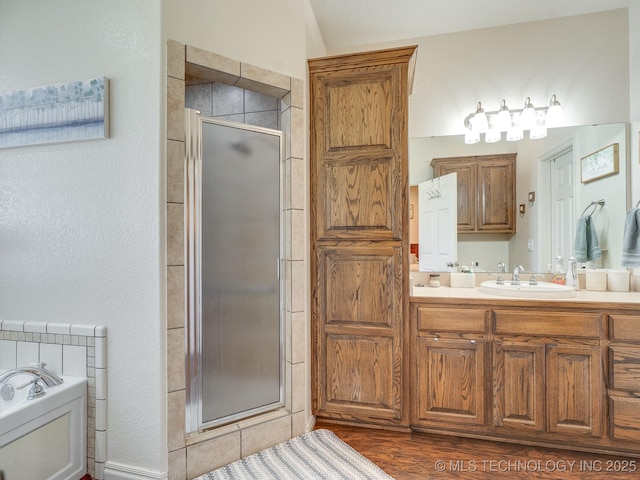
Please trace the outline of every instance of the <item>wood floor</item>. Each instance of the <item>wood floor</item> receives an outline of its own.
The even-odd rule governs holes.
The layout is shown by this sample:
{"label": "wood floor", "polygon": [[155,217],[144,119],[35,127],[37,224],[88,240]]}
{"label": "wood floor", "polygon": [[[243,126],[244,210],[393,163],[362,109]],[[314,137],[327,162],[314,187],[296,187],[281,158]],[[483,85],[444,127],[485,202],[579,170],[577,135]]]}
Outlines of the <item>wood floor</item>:
{"label": "wood floor", "polygon": [[329,429],[349,445],[379,466],[397,480],[456,479],[462,480],[523,478],[532,479],[578,479],[582,480],[601,479],[623,479],[640,478],[640,459],[628,458],[527,446],[514,444],[468,439],[439,435],[416,433],[400,433],[374,429],[330,424],[318,420],[315,428]]}

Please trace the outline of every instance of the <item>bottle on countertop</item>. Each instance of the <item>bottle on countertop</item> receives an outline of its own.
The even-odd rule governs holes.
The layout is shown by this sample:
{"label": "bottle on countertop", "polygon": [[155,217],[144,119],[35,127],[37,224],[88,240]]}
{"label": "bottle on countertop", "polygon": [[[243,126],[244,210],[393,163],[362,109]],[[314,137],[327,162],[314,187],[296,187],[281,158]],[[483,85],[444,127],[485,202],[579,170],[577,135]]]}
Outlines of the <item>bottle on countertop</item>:
{"label": "bottle on countertop", "polygon": [[572,287],[577,290],[578,288],[577,265],[576,258],[572,256],[568,260],[568,266],[565,278],[565,285]]}
{"label": "bottle on countertop", "polygon": [[562,267],[562,263],[563,257],[559,255],[555,258],[556,262],[554,273],[551,282],[557,284],[565,285],[566,281],[566,277]]}

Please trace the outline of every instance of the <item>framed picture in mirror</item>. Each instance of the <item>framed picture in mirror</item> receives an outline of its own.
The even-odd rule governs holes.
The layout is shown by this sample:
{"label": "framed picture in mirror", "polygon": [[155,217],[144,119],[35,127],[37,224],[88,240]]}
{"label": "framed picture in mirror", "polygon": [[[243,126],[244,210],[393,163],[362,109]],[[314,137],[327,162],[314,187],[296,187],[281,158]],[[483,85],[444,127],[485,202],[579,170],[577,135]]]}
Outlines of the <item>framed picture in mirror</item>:
{"label": "framed picture in mirror", "polygon": [[619,172],[619,143],[614,143],[586,156],[581,159],[581,183],[587,183]]}

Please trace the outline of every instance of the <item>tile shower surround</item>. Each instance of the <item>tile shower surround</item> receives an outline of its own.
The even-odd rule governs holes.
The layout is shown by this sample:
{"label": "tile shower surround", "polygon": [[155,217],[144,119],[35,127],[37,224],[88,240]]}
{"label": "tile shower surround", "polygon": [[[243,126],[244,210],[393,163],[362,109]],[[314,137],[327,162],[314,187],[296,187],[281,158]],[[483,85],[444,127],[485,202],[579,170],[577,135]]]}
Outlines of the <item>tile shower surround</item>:
{"label": "tile shower surround", "polygon": [[[305,160],[304,81],[273,72],[170,40],[167,44],[166,200],[167,204],[167,432],[169,471],[168,480],[186,480],[305,432],[308,426],[306,407],[308,366],[306,332],[308,324],[307,292],[308,288],[307,263],[306,206],[308,202],[305,175]],[[243,115],[245,123],[261,125],[273,107],[255,105],[267,100],[267,96],[279,99],[278,128],[284,132],[284,224],[286,369],[285,382],[286,395],[284,408],[224,426],[190,434],[185,433],[185,404],[186,400],[185,359],[184,166],[184,105],[198,108],[204,115],[223,116]],[[240,95],[244,95],[244,105],[240,106]]]}
{"label": "tile shower surround", "polygon": [[45,362],[48,369],[59,375],[87,377],[87,472],[97,480],[103,480],[106,459],[107,435],[106,413],[107,391],[107,336],[106,327],[102,326],[39,322],[27,322],[7,320],[0,320],[0,370],[11,369],[32,363]]}

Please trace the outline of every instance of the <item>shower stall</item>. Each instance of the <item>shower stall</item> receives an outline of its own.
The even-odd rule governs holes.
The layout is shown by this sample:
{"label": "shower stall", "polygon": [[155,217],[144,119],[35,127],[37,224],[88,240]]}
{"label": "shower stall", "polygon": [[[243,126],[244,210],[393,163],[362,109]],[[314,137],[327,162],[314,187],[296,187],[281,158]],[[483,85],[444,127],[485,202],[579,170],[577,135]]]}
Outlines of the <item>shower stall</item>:
{"label": "shower stall", "polygon": [[280,131],[203,117],[195,109],[185,109],[186,140],[185,190],[187,332],[186,361],[187,387],[186,418],[187,433],[236,421],[284,406],[284,303],[281,272],[283,241],[282,227],[283,201],[282,177],[283,137]]}

